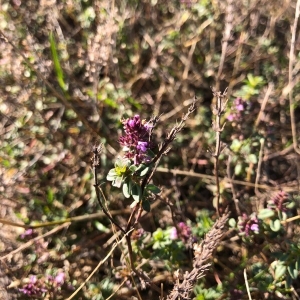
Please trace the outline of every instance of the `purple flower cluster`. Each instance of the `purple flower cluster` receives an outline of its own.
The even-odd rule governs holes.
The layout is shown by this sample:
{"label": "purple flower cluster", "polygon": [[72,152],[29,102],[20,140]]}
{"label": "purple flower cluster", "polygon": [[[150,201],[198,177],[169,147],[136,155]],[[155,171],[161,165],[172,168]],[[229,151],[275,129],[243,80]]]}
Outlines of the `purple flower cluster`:
{"label": "purple flower cluster", "polygon": [[242,118],[242,113],[245,109],[246,108],[246,104],[244,100],[241,98],[239,97],[235,99],[233,103],[232,111],[227,117],[228,121],[232,122],[233,121],[240,121]]}
{"label": "purple flower cluster", "polygon": [[186,223],[182,222],[180,222],[177,227],[172,227],[170,231],[170,239],[173,240],[180,238],[182,241],[187,242],[189,239],[191,235],[191,229]]}
{"label": "purple flower cluster", "polygon": [[44,283],[37,279],[38,278],[34,275],[31,275],[29,278],[29,283],[26,284],[22,287],[24,288],[19,289],[19,291],[26,295],[31,296],[39,296],[48,290],[45,287]]}
{"label": "purple flower cluster", "polygon": [[37,234],[31,227],[29,230],[28,228],[25,232],[20,235],[20,239],[25,240],[27,241],[32,239],[36,237],[37,235]]}
{"label": "purple flower cluster", "polygon": [[244,213],[239,219],[238,226],[241,233],[247,236],[251,236],[254,232],[255,234],[259,233],[259,221],[255,213],[249,216],[248,215]]}
{"label": "purple flower cluster", "polygon": [[28,296],[41,296],[42,294],[47,292],[51,290],[56,290],[62,286],[65,280],[65,273],[61,272],[59,272],[55,277],[51,276],[50,275],[46,277],[46,281],[44,277],[39,279],[35,275],[31,275],[29,278],[29,282],[24,285],[23,288],[19,289],[19,291]]}
{"label": "purple flower cluster", "polygon": [[268,208],[276,210],[280,212],[285,212],[287,211],[287,207],[286,206],[289,202],[289,194],[283,191],[280,191],[275,194],[271,198],[268,202]]}
{"label": "purple flower cluster", "polygon": [[152,148],[150,140],[150,136],[152,125],[151,125],[143,120],[141,120],[139,115],[135,115],[134,117],[122,120],[124,127],[125,135],[120,137],[119,141],[122,146],[125,153],[125,157],[133,160],[134,164],[137,165],[141,163],[150,161],[150,157],[147,153],[148,150]]}
{"label": "purple flower cluster", "polygon": [[59,287],[64,283],[65,277],[65,273],[61,272],[59,273],[55,276],[56,277],[50,276],[47,277],[48,281],[48,285],[49,284],[54,287]]}

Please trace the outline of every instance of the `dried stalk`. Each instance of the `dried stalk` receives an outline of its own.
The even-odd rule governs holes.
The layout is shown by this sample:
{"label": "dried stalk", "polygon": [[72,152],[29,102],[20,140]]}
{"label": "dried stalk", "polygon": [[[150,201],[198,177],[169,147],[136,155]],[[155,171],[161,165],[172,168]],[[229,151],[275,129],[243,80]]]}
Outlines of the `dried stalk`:
{"label": "dried stalk", "polygon": [[227,88],[223,93],[214,91],[213,92],[214,97],[216,97],[216,104],[214,108],[213,109],[213,115],[215,116],[215,120],[213,122],[213,129],[216,133],[216,144],[214,153],[212,153],[215,159],[214,167],[216,184],[217,189],[216,194],[216,210],[219,217],[221,216],[219,207],[220,201],[220,192],[219,169],[219,159],[220,155],[224,149],[226,147],[222,144],[221,139],[221,132],[222,132],[225,125],[221,126],[221,117],[225,110],[228,101],[226,97],[227,93]]}
{"label": "dried stalk", "polygon": [[201,244],[194,244],[194,254],[195,256],[193,264],[193,268],[191,272],[186,272],[183,277],[183,281],[180,283],[178,279],[173,289],[169,295],[168,294],[167,300],[186,300],[191,299],[190,295],[194,286],[199,278],[203,277],[205,272],[211,264],[207,262],[210,258],[221,240],[224,230],[225,225],[230,214],[226,212],[220,219],[218,219],[214,225],[205,237]]}

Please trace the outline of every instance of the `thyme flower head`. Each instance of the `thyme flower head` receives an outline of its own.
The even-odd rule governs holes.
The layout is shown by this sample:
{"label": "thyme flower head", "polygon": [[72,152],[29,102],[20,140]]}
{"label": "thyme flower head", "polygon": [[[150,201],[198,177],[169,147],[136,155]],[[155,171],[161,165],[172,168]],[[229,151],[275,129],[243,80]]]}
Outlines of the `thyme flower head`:
{"label": "thyme flower head", "polygon": [[152,125],[146,122],[145,120],[141,120],[139,115],[135,115],[134,117],[122,120],[124,130],[126,134],[119,138],[119,142],[123,147],[124,152],[125,150],[125,157],[133,160],[135,165],[145,162],[149,162],[150,158],[147,153],[153,146],[150,140],[151,134]]}
{"label": "thyme flower head", "polygon": [[170,231],[170,238],[171,240],[175,240],[179,238],[184,242],[187,242],[189,239],[191,235],[191,229],[187,224],[183,222],[179,222],[177,228],[176,227],[172,227]]}
{"label": "thyme flower head", "polygon": [[241,234],[243,234],[247,236],[251,236],[254,232],[254,234],[258,234],[260,229],[259,222],[258,218],[257,218],[256,214],[253,214],[249,216],[248,215],[244,213],[239,219],[238,226]]}
{"label": "thyme flower head", "polygon": [[24,288],[19,289],[19,291],[26,295],[31,296],[38,295],[39,297],[43,293],[47,291],[44,284],[39,281],[35,275],[31,275],[29,279],[29,282],[22,287]]}
{"label": "thyme flower head", "polygon": [[289,198],[289,194],[284,191],[280,191],[276,193],[275,193],[268,202],[268,208],[280,211],[281,212],[287,212],[288,210],[287,205],[288,205],[290,200]]}

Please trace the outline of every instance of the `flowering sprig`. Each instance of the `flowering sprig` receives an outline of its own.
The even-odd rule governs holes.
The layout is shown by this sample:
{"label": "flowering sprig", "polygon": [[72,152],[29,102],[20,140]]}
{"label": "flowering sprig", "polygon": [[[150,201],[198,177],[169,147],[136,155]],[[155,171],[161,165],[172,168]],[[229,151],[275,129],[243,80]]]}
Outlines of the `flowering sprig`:
{"label": "flowering sprig", "polygon": [[25,283],[22,288],[18,290],[23,294],[28,296],[29,297],[40,297],[45,294],[50,292],[54,292],[55,295],[61,291],[61,286],[64,284],[66,276],[64,272],[59,272],[54,276],[49,275],[47,276],[38,277],[35,275],[30,275],[28,279],[24,279]]}
{"label": "flowering sprig", "polygon": [[243,112],[246,110],[247,106],[247,104],[242,98],[238,97],[233,101],[233,105],[231,109],[231,113],[227,116],[227,120],[231,122],[237,121],[235,122],[240,122],[243,116]]}
{"label": "flowering sprig", "polygon": [[112,181],[112,185],[119,188],[121,187],[123,182],[126,180],[127,176],[131,175],[133,172],[132,168],[130,168],[131,164],[130,160],[125,158],[118,158],[115,163],[115,168],[111,169],[108,174],[107,176],[107,180],[110,181]]}
{"label": "flowering sprig", "polygon": [[172,227],[170,230],[170,239],[173,240],[180,239],[184,242],[188,242],[192,234],[191,229],[187,224],[183,222],[179,222],[177,228],[176,227]]}
{"label": "flowering sprig", "polygon": [[280,191],[276,193],[268,200],[268,208],[278,212],[281,213],[285,213],[291,208],[294,206],[294,203],[290,201],[290,197],[289,194],[284,191]]}
{"label": "flowering sprig", "polygon": [[28,281],[19,291],[28,296],[40,296],[47,291],[46,287],[43,281],[38,280],[37,276],[33,275],[31,275],[28,280]]}
{"label": "flowering sprig", "polygon": [[249,216],[248,215],[244,213],[243,215],[239,217],[238,226],[239,230],[241,235],[244,235],[248,237],[251,236],[253,236],[253,234],[258,234],[260,229],[260,222],[255,213],[254,213]]}
{"label": "flowering sprig", "polygon": [[260,219],[264,220],[265,224],[268,225],[272,232],[278,232],[283,229],[282,225],[282,221],[286,220],[290,211],[295,205],[294,200],[293,202],[289,194],[283,191],[279,191],[275,193],[271,196],[271,197],[267,202],[267,208],[262,209],[259,213],[258,216]]}
{"label": "flowering sprig", "polygon": [[[155,145],[151,142],[151,138],[153,126],[151,122],[146,122],[145,120],[141,120],[139,115],[135,115],[134,117],[122,120],[124,127],[125,135],[121,136],[119,140],[120,143],[123,147],[124,157],[118,158],[115,163],[115,167],[108,172],[107,179],[108,181],[112,181],[112,185],[119,188],[122,186],[123,195],[127,198],[132,197],[134,201],[131,206],[132,207],[136,206],[143,198],[146,199],[149,194],[152,193],[156,194],[160,192],[160,189],[152,184],[149,184],[142,189],[142,180],[150,170],[152,166],[150,162],[153,156],[151,150]],[[151,205],[145,200],[143,204],[145,210],[149,210]]]}
{"label": "flowering sprig", "polygon": [[126,135],[120,137],[119,140],[120,144],[123,146],[123,150],[125,153],[125,157],[133,161],[135,165],[139,165],[141,163],[145,163],[149,162],[151,158],[148,152],[154,146],[151,142],[151,134],[153,126],[151,123],[144,121],[146,120],[141,120],[139,115],[135,115],[134,117],[122,120],[123,126]]}

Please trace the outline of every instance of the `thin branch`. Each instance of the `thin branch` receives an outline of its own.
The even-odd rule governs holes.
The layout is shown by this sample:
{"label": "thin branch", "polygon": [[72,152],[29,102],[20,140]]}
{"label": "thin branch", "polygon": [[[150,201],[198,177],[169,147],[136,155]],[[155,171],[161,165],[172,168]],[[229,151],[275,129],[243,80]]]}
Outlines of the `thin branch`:
{"label": "thin branch", "polygon": [[216,90],[219,90],[220,86],[220,80],[224,65],[228,44],[233,26],[233,8],[234,8],[232,0],[227,0],[227,4],[224,32],[223,30],[222,50],[220,62],[216,80]]}
{"label": "thin branch", "polygon": [[[265,140],[262,138],[260,141],[260,146],[259,157],[257,169],[256,174],[255,185],[256,183],[255,192],[256,196],[260,196],[260,193],[257,186],[259,182],[261,175],[261,168],[263,159],[264,147]],[[259,207],[256,208],[259,209]]]}
{"label": "thin branch", "polygon": [[221,122],[221,117],[226,107],[227,103],[226,94],[227,96],[227,88],[223,93],[214,91],[213,92],[214,97],[216,97],[216,104],[214,108],[213,109],[213,114],[215,115],[215,119],[213,122],[213,129],[216,133],[216,143],[215,150],[213,154],[214,158],[215,158],[214,165],[215,177],[217,190],[216,195],[216,210],[219,217],[220,217],[220,206],[219,208],[220,200],[220,192],[219,171],[219,159],[221,152],[225,149],[222,145],[221,138],[221,133],[225,124],[222,127]]}
{"label": "thin branch", "polygon": [[101,195],[103,195],[103,193],[99,185],[98,176],[98,171],[97,171],[100,164],[100,158],[99,156],[102,150],[102,145],[98,146],[94,146],[93,149],[93,164],[92,162],[93,169],[94,181],[94,185],[98,202],[103,212],[113,224],[121,230],[124,235],[126,232],[112,217],[108,211],[106,209],[103,204],[101,200]]}
{"label": "thin branch", "polygon": [[270,95],[272,92],[274,87],[274,83],[270,83],[268,86],[265,96],[261,105],[260,111],[255,122],[255,128],[257,128],[259,124],[262,119],[262,115],[265,109],[267,103],[269,99]]}
{"label": "thin branch", "polygon": [[194,97],[192,104],[189,106],[188,111],[182,118],[180,122],[175,126],[173,127],[160,147],[159,151],[151,161],[150,164],[154,164],[154,166],[152,170],[147,174],[146,175],[142,182],[141,186],[142,192],[143,192],[147,184],[149,183],[153,176],[158,166],[158,164],[163,155],[167,153],[169,149],[170,144],[173,142],[176,137],[177,134],[182,130],[184,126],[186,121],[189,117],[196,109],[196,97]]}
{"label": "thin branch", "polygon": [[[101,217],[107,216],[104,212],[99,212],[93,214],[78,216],[49,222],[39,223],[34,222],[33,224],[27,224],[17,223],[6,219],[0,218],[0,223],[3,224],[12,226],[16,227],[20,227],[26,229],[34,229],[46,227],[54,226],[66,223],[79,222],[102,218]],[[112,215],[128,214],[132,212],[132,210],[130,209],[124,209],[122,210],[114,210],[109,212],[111,216]]]}
{"label": "thin branch", "polygon": [[251,296],[251,292],[250,291],[247,277],[246,268],[244,270],[244,275],[245,283],[249,299],[250,300],[252,300]]}

